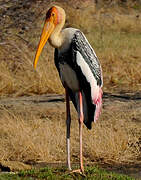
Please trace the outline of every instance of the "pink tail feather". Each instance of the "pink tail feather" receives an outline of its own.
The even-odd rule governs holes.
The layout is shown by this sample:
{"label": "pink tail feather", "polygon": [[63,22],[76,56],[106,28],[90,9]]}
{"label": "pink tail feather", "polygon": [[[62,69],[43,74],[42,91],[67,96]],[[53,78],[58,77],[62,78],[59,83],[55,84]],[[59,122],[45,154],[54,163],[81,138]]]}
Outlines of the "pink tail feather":
{"label": "pink tail feather", "polygon": [[98,119],[101,112],[102,104],[102,97],[103,93],[101,88],[99,88],[99,92],[98,97],[95,101],[94,99],[94,103],[96,106],[95,114],[94,117],[94,121],[95,123]]}

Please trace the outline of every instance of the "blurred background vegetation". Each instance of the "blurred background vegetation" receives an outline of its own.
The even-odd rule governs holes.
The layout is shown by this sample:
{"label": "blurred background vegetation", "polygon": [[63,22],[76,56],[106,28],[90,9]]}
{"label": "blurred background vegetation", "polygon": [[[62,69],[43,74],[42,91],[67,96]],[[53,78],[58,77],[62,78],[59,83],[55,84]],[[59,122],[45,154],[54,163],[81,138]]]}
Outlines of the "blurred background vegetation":
{"label": "blurred background vegetation", "polygon": [[55,67],[53,58],[54,54],[54,50],[47,44],[43,51],[36,71],[34,71],[32,66],[34,57],[44,21],[46,12],[51,5],[55,4],[59,5],[65,9],[67,15],[65,27],[72,27],[79,28],[85,34],[95,51],[102,65],[103,70],[104,84],[103,90],[106,92],[126,92],[141,91],[141,78],[140,74],[141,62],[140,58],[141,56],[140,46],[141,42],[141,2],[136,0],[80,0],[58,0],[54,1],[38,0],[18,0],[20,1],[14,0],[13,1],[7,0],[0,0],[0,78],[0,96],[15,96],[50,93],[63,93],[63,89],[61,84]]}

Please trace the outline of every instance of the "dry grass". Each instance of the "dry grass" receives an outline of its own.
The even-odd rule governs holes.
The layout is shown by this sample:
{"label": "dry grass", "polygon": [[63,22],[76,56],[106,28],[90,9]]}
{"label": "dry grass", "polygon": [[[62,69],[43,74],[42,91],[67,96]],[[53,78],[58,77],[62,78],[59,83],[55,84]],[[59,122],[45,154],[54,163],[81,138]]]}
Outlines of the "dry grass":
{"label": "dry grass", "polygon": [[[60,82],[57,71],[56,72],[55,66],[51,59],[53,57],[47,57],[46,54],[41,57],[40,63],[37,70],[36,71],[33,69],[33,65],[34,53],[30,53],[29,50],[26,45],[22,44],[22,48],[20,44],[19,45],[19,46],[12,41],[5,45],[5,48],[9,48],[9,46],[12,46],[12,51],[14,51],[17,53],[13,55],[15,57],[7,57],[1,61],[1,67],[0,65],[1,70],[0,74],[1,80],[1,86],[0,90],[1,96],[4,96],[12,94],[15,96],[34,94],[57,93],[63,92],[63,90],[62,86],[57,82]],[[53,55],[53,51],[51,51],[52,53]],[[44,61],[41,60],[44,59]]]}
{"label": "dry grass", "polygon": [[[63,154],[66,154],[65,135],[65,109],[63,108],[59,110],[51,110],[46,111],[46,115],[42,116],[36,116],[29,110],[23,113],[20,113],[16,116],[14,112],[3,109],[0,119],[1,124],[0,131],[0,160],[14,160],[25,162],[31,161],[64,162],[66,161],[66,156]],[[123,112],[115,110],[109,112],[107,108],[103,108],[103,113],[100,119],[97,124],[93,124],[93,129],[89,132],[84,126],[83,139],[83,143],[84,161],[87,162],[103,161],[109,163],[135,162],[140,156],[140,128],[141,128],[138,124],[134,123],[132,119],[140,116],[140,111],[136,110],[132,111],[123,111]],[[71,137],[71,162],[79,162],[79,144],[78,127],[77,114],[72,107],[72,114]]]}
{"label": "dry grass", "polygon": [[[51,160],[49,161],[61,159],[60,158],[62,154],[63,156],[62,148],[64,141],[63,134],[62,130],[60,131],[62,125],[58,122],[57,121],[54,123],[48,119],[44,120],[36,118],[32,115],[31,116],[27,118],[28,117],[17,116],[10,112],[5,112],[2,119],[1,118],[0,137],[1,137],[0,148],[0,159],[3,160],[13,160],[22,161],[35,160],[33,161],[42,160]],[[52,127],[53,125],[54,129],[50,127]],[[60,138],[55,138],[55,137],[59,137]]]}
{"label": "dry grass", "polygon": [[[74,7],[68,6],[64,3],[60,4],[67,10],[67,21],[66,26],[72,26],[81,29],[86,35],[99,58],[103,68],[104,86],[104,91],[140,91],[141,80],[140,71],[141,63],[140,59],[141,55],[140,46],[141,42],[140,37],[141,26],[140,17],[136,16],[137,12],[128,10],[129,15],[123,13],[121,8],[112,8],[96,10],[95,6],[91,2],[87,1],[74,11]],[[11,94],[12,95],[17,96],[36,93],[36,94],[51,93],[63,93],[63,89],[58,76],[53,60],[53,49],[47,44],[40,58],[36,73],[33,69],[32,65],[35,53],[42,27],[46,9],[45,10],[41,3],[39,11],[43,8],[42,17],[38,16],[36,22],[30,30],[21,35],[11,29],[13,35],[7,38],[0,46],[1,49],[0,54],[1,63],[0,64],[0,75],[1,79],[0,84],[0,95],[3,96]],[[57,4],[60,5],[59,1]]]}
{"label": "dry grass", "polygon": [[[75,9],[65,3],[56,3],[66,8],[67,14],[67,21],[66,26],[71,26],[79,28],[84,32],[95,50],[100,60],[103,69],[104,85],[103,90],[108,92],[131,91],[141,91],[141,78],[140,74],[141,70],[141,50],[140,52],[141,36],[140,32],[141,30],[140,12],[129,12],[130,16],[123,14],[122,10],[118,9],[104,9],[96,10],[92,4],[83,4],[81,8]],[[53,49],[48,45],[44,48],[38,64],[37,71],[34,70],[32,65],[42,26],[46,10],[46,4],[41,3],[39,9],[35,7],[33,8],[35,12],[43,10],[41,17],[37,17],[37,20],[33,22],[32,27],[22,35],[17,32],[19,28],[10,28],[11,34],[4,36],[4,40],[0,45],[0,96],[16,96],[51,93],[64,93],[63,89],[53,62]],[[40,160],[50,162],[55,161],[65,161],[66,157],[64,156],[65,148],[65,112],[60,110],[56,113],[51,114],[48,112],[48,118],[35,117],[32,113],[26,111],[25,115],[16,115],[13,112],[3,109],[3,113],[0,118],[0,160],[12,160],[25,161],[32,160],[36,161]],[[84,129],[84,155],[85,161],[90,161],[101,160],[107,162],[112,161],[113,162],[133,161],[140,156],[140,148],[138,145],[140,134],[135,132],[140,132],[140,126],[131,122],[131,119],[141,115],[136,110],[127,112],[119,112],[111,110],[107,114],[107,109],[104,109],[100,120],[97,124],[93,126],[93,130],[89,132],[87,129]],[[71,143],[72,159],[74,163],[78,158],[78,129],[75,128],[78,126],[76,115],[73,110],[72,135]],[[139,13],[139,18],[135,16]]]}

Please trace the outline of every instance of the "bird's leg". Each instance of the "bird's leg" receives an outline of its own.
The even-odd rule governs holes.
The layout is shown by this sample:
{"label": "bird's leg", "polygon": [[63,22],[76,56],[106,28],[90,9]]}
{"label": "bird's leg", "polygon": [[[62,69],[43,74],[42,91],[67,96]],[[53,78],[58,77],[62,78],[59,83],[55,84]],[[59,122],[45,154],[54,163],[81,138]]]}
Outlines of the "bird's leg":
{"label": "bird's leg", "polygon": [[83,111],[83,103],[82,98],[82,94],[79,90],[79,96],[80,110],[79,125],[79,130],[80,144],[80,168],[81,172],[84,172],[83,162],[83,158],[81,157],[83,157],[82,152],[82,134],[83,122],[84,118]]}
{"label": "bird's leg", "polygon": [[83,160],[82,156],[83,158],[82,151],[82,133],[83,121],[84,117],[83,112],[83,105],[82,94],[79,90],[79,95],[78,93],[79,99],[79,108],[78,106],[79,110],[78,113],[79,111],[79,130],[80,144],[80,169],[74,170],[73,169],[74,174],[76,171],[76,173],[80,173],[80,174],[84,173]]}
{"label": "bird's leg", "polygon": [[66,127],[67,125],[66,139],[67,143],[66,141],[67,145],[67,161],[68,169],[71,170],[70,157],[70,127],[71,121],[70,110],[70,106],[69,97],[68,90],[69,89],[65,88],[66,94]]}

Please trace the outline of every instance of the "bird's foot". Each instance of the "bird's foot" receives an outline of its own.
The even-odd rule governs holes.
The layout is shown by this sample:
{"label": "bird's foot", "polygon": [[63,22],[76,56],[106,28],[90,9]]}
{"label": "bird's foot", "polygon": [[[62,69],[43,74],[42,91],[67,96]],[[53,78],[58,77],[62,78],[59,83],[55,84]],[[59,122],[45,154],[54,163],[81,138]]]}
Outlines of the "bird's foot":
{"label": "bird's foot", "polygon": [[78,173],[82,174],[84,172],[80,169],[75,169],[77,170],[72,170],[72,173]]}
{"label": "bird's foot", "polygon": [[71,173],[77,173],[83,176],[85,176],[84,172],[84,168],[79,168],[81,169],[72,170]]}

